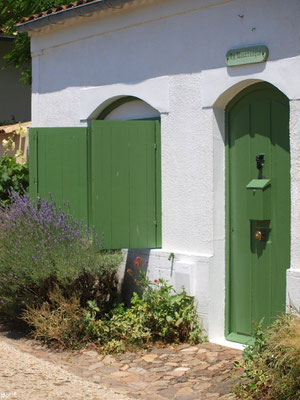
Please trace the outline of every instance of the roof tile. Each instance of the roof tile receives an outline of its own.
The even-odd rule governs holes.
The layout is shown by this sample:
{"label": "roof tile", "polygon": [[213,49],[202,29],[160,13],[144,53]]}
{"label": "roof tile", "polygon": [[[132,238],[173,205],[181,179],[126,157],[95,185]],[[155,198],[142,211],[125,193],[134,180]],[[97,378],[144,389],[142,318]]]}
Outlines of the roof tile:
{"label": "roof tile", "polygon": [[96,1],[98,0],[79,0],[74,2],[73,2],[63,5],[58,6],[39,13],[31,15],[31,16],[23,18],[20,22],[20,24],[41,18],[48,15],[52,14],[82,5],[86,4],[87,3],[91,3]]}

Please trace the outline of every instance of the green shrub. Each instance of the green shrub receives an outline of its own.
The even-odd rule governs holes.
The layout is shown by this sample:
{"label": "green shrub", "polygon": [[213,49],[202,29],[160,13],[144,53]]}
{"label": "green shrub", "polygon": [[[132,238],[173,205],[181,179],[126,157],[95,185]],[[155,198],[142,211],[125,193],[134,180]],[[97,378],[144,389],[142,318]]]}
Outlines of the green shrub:
{"label": "green shrub", "polygon": [[172,286],[162,279],[155,280],[153,283],[143,276],[142,280],[143,292],[140,301],[134,297],[134,305],[138,304],[146,306],[146,324],[151,333],[153,340],[158,340],[166,342],[178,342],[187,341],[192,343],[200,341],[202,332],[198,321],[199,321],[194,304],[193,298],[187,295],[184,289],[179,293],[176,293]]}
{"label": "green shrub", "polygon": [[29,182],[29,170],[27,164],[21,164],[17,163],[15,157],[6,155],[0,156],[0,202],[7,203],[9,202],[9,191],[12,189],[18,193],[22,193],[23,191],[27,189]]}
{"label": "green shrub", "polygon": [[47,342],[71,348],[78,347],[85,343],[94,342],[106,352],[118,352],[146,346],[150,343],[157,341],[168,343],[188,342],[197,343],[202,341],[202,334],[192,297],[187,296],[184,290],[180,293],[176,293],[166,281],[160,279],[152,283],[141,273],[141,283],[144,293],[140,296],[135,292],[132,298],[132,307],[126,308],[123,304],[119,304],[104,316],[95,301],[88,301],[88,306],[84,309],[80,306],[80,302],[74,297],[68,300],[60,298],[57,302],[57,292],[50,298],[50,302],[46,302],[40,308],[28,308],[24,315],[24,320],[34,329],[33,333],[35,337],[40,338]]}
{"label": "green shrub", "polygon": [[[147,317],[147,308],[145,304],[142,304],[140,300],[135,293],[132,299],[133,304],[131,308],[127,308],[122,304],[120,304],[116,307],[103,319],[90,318],[87,314],[86,323],[86,331],[91,341],[98,344],[106,352],[120,352],[140,347],[145,347],[148,343],[152,341],[152,337],[151,332],[146,323]],[[93,306],[91,303],[89,307]],[[93,309],[97,312],[98,310]]]}
{"label": "green shrub", "polygon": [[69,215],[58,209],[53,201],[39,201],[37,205],[30,201],[26,194],[22,195],[13,192],[10,198],[10,204],[4,207],[0,207],[0,311],[12,319],[18,319],[25,307],[36,307],[49,299],[49,295],[55,288],[59,288],[66,299],[76,294],[82,306],[86,306],[88,300],[95,300],[102,312],[109,310],[117,294],[117,286],[116,271],[122,259],[121,252],[102,251],[100,245],[96,240],[92,240],[93,235]]}
{"label": "green shrub", "polygon": [[281,317],[265,330],[261,330],[261,323],[256,326],[254,345],[246,348],[243,354],[243,361],[237,364],[237,368],[242,368],[243,373],[239,383],[235,388],[235,394],[242,399],[265,400],[295,400],[300,398],[300,319],[290,313]]}
{"label": "green shrub", "polygon": [[166,343],[177,343],[181,342],[198,343],[203,340],[202,334],[192,297],[187,296],[184,290],[180,293],[176,293],[168,283],[162,279],[153,283],[143,276],[143,284],[144,290],[141,296],[134,292],[131,300],[132,306],[126,309],[123,304],[112,310],[107,320],[93,321],[88,327],[95,341],[97,341],[109,351],[120,351],[137,346],[142,347],[150,343],[158,341]]}

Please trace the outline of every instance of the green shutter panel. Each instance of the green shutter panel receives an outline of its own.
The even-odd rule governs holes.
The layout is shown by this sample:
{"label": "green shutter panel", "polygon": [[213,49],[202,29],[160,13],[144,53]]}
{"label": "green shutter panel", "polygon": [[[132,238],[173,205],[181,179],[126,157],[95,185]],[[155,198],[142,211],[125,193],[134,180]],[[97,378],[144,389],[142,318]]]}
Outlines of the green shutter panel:
{"label": "green shutter panel", "polygon": [[100,237],[104,248],[152,248],[161,246],[160,225],[160,167],[158,159],[159,148],[159,121],[93,121],[91,131],[91,203],[90,226],[94,225],[96,230]]}
{"label": "green shutter panel", "polygon": [[63,205],[65,201],[70,203],[70,211],[75,218],[94,227],[105,248],[152,248],[161,246],[160,133],[159,121],[94,121],[91,128],[31,128],[30,133],[29,160],[30,168],[30,198],[48,198],[50,193],[58,205]]}
{"label": "green shutter panel", "polygon": [[37,133],[36,129],[30,127],[29,132],[29,195],[31,199],[36,199],[38,196],[38,172],[37,168],[38,152],[37,146],[38,142],[37,137]]}
{"label": "green shutter panel", "polygon": [[76,128],[31,128],[29,136],[29,155],[30,177],[30,196],[34,199],[38,196],[41,198],[48,198],[50,193],[58,205],[63,206],[64,202],[69,202],[72,215],[79,221],[88,222],[88,211],[87,207],[88,193],[87,160],[87,128],[74,127]]}

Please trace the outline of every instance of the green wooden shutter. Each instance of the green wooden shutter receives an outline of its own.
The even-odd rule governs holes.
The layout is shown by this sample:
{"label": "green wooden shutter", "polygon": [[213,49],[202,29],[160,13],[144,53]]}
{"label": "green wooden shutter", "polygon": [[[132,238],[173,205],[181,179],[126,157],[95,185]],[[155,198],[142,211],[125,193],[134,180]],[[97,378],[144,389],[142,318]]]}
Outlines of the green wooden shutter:
{"label": "green wooden shutter", "polygon": [[29,138],[30,198],[48,198],[50,193],[58,205],[69,202],[72,215],[79,220],[94,226],[104,248],[152,248],[161,246],[161,189],[160,166],[160,126],[159,121],[92,121],[92,128],[31,128]]}
{"label": "green wooden shutter", "polygon": [[96,230],[100,237],[104,248],[152,248],[161,246],[161,207],[160,200],[161,196],[160,189],[160,126],[159,121],[93,121],[91,129],[91,202],[90,225],[94,225]]}
{"label": "green wooden shutter", "polygon": [[29,191],[31,198],[35,199],[39,196],[41,198],[48,198],[50,192],[58,205],[63,205],[64,202],[69,202],[72,215],[79,221],[88,222],[88,187],[87,164],[87,128],[76,127],[74,128],[31,128],[29,136],[29,157],[30,179],[30,187]]}
{"label": "green wooden shutter", "polygon": [[36,129],[30,127],[29,132],[29,195],[31,199],[35,200],[38,196],[38,181],[37,160],[38,155],[37,142],[37,133]]}

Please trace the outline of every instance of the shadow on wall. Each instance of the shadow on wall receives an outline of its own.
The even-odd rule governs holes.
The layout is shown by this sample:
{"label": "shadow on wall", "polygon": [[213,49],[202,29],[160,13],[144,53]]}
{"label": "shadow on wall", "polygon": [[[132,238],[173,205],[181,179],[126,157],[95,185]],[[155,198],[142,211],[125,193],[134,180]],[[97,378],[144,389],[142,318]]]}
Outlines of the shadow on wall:
{"label": "shadow on wall", "polygon": [[[276,2],[276,7],[270,7],[268,0],[249,0],[233,6],[229,4],[207,9],[201,9],[175,16],[163,18],[158,21],[137,25],[134,14],[120,16],[119,23],[121,27],[129,26],[118,33],[108,33],[104,35],[95,28],[98,34],[85,40],[77,41],[44,51],[43,56],[39,57],[39,82],[37,86],[33,85],[33,92],[45,93],[58,92],[66,88],[87,87],[99,86],[125,82],[139,82],[151,78],[170,75],[199,73],[204,70],[216,69],[225,67],[225,56],[228,49],[250,46],[258,44],[266,44],[270,51],[269,61],[293,57],[299,55],[299,47],[289,38],[297,36],[299,1],[291,0],[288,9],[283,2]],[[244,75],[246,73],[261,73],[265,64],[227,70],[228,74],[234,76]],[[78,53],[81,60],[90,60],[85,65],[83,74],[82,63],[78,59]],[[261,14],[256,13],[258,8],[262,10]]]}
{"label": "shadow on wall", "polygon": [[[141,294],[141,288],[137,285],[136,281],[137,281],[139,275],[139,271],[142,270],[147,274],[149,255],[150,257],[150,249],[129,249],[127,255],[125,263],[125,268],[122,276],[120,277],[122,281],[121,292],[123,301],[127,307],[130,305],[130,301],[134,292]],[[141,258],[141,266],[137,267],[135,261],[137,257]]]}

